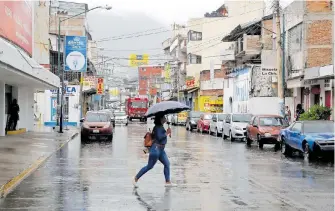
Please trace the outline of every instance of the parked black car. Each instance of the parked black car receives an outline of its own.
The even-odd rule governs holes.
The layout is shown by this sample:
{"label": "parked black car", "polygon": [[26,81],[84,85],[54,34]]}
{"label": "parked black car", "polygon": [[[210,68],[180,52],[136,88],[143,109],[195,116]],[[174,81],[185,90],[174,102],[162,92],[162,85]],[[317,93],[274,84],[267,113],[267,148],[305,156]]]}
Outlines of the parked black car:
{"label": "parked black car", "polygon": [[188,112],[188,114],[186,122],[186,130],[192,131],[192,130],[197,128],[197,123],[200,118],[201,114],[203,114],[203,112],[195,111],[192,111]]}

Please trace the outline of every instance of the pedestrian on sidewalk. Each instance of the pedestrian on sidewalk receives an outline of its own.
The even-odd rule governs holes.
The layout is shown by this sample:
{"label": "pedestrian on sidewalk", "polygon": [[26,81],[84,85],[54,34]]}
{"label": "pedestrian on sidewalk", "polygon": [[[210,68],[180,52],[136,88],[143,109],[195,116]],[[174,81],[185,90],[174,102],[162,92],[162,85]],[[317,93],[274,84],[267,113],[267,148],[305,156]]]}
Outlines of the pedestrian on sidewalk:
{"label": "pedestrian on sidewalk", "polygon": [[296,108],[296,121],[299,121],[300,117],[300,115],[304,113],[305,112],[303,108],[302,109],[302,104],[298,104]]}
{"label": "pedestrian on sidewalk", "polygon": [[165,186],[167,187],[172,186],[172,184],[170,180],[170,163],[168,159],[168,157],[165,151],[165,146],[167,142],[167,137],[170,136],[171,138],[171,130],[169,127],[166,131],[163,126],[166,121],[167,121],[165,116],[155,116],[154,124],[155,124],[153,131],[153,143],[150,149],[148,161],[148,164],[140,170],[133,180],[134,187],[136,188],[138,187],[137,183],[140,178],[147,172],[153,168],[157,161],[158,159],[164,166],[164,170],[165,182],[166,182]]}
{"label": "pedestrian on sidewalk", "polygon": [[285,117],[289,124],[291,123],[291,112],[288,106],[286,106],[285,113]]}
{"label": "pedestrian on sidewalk", "polygon": [[19,113],[20,109],[16,99],[13,99],[12,103],[9,108],[9,116],[10,114],[9,121],[9,130],[16,130],[18,119],[19,121]]}

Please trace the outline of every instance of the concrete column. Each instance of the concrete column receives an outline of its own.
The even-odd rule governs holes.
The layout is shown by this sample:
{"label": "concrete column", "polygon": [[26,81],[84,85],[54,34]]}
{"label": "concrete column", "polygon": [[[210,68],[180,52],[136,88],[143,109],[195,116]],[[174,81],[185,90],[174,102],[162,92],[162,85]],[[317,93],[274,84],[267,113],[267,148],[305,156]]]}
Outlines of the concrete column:
{"label": "concrete column", "polygon": [[15,92],[14,90],[17,90],[17,96],[18,104],[20,107],[19,117],[20,117],[17,128],[26,128],[28,131],[33,129],[34,125],[34,112],[33,108],[34,104],[34,93],[32,89],[27,87],[18,87],[14,89],[13,88],[13,96],[15,96]]}
{"label": "concrete column", "polygon": [[6,119],[5,108],[5,83],[1,81],[0,82],[0,136],[5,136]]}

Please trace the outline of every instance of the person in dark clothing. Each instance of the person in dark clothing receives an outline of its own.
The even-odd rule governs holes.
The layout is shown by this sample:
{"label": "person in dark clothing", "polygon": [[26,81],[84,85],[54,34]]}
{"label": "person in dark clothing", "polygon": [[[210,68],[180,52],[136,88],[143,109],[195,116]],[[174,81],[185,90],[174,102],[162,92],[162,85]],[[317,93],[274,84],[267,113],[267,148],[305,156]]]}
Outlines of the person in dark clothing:
{"label": "person in dark clothing", "polygon": [[167,183],[164,185],[168,187],[173,186],[170,180],[170,163],[167,155],[165,151],[165,146],[167,142],[167,137],[170,136],[171,138],[171,130],[169,127],[166,131],[162,124],[166,123],[166,119],[165,116],[156,116],[155,119],[154,123],[155,125],[152,132],[153,134],[153,143],[150,149],[148,164],[140,170],[133,180],[133,184],[136,189],[137,187],[137,181],[147,172],[152,169],[158,160],[164,165],[164,170],[165,182]]}
{"label": "person in dark clothing", "polygon": [[302,104],[298,104],[296,108],[296,121],[299,121],[300,115],[304,113],[305,112],[303,108],[302,109]]}
{"label": "person in dark clothing", "polygon": [[10,114],[9,121],[9,129],[12,130],[16,130],[18,119],[19,121],[19,113],[20,109],[16,99],[13,99],[12,103],[9,108],[9,116]]}

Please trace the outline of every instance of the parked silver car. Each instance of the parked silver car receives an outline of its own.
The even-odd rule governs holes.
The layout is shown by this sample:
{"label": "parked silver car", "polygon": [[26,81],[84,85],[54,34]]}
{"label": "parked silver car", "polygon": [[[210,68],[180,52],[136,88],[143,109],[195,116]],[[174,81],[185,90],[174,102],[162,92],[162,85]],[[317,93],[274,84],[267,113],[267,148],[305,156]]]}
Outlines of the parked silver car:
{"label": "parked silver car", "polygon": [[128,123],[128,117],[125,111],[115,111],[114,113],[115,119],[115,123],[117,124],[126,125],[127,127]]}

